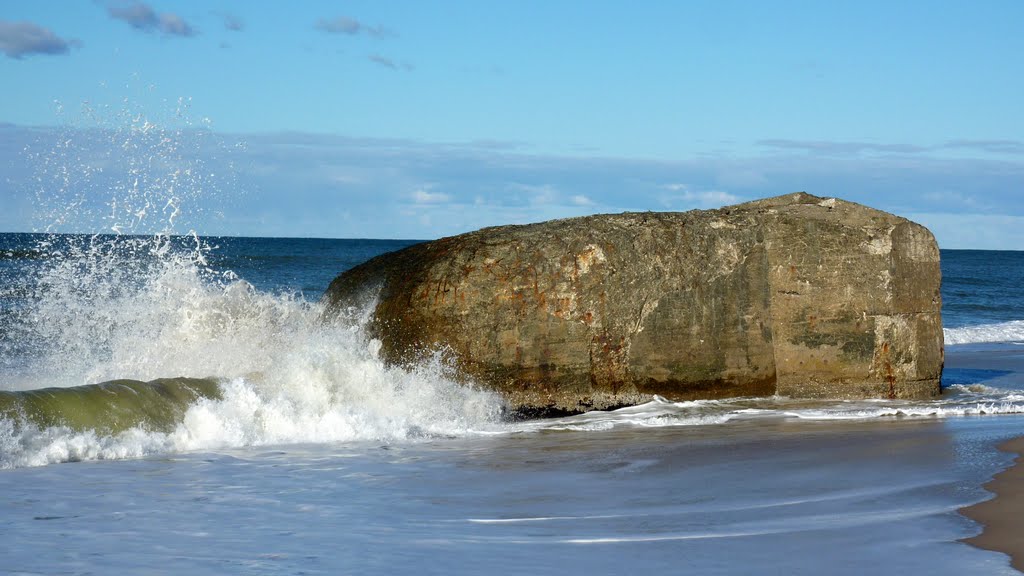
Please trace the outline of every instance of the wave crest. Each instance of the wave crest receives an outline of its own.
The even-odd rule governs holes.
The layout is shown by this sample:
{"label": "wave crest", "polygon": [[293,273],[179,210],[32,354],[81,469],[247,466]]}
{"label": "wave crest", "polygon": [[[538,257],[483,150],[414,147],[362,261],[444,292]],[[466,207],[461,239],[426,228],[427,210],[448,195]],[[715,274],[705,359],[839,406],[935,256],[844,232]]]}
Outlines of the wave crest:
{"label": "wave crest", "polygon": [[1024,320],[1015,320],[1006,322],[944,329],[945,344],[949,345],[979,343],[990,343],[1024,341]]}
{"label": "wave crest", "polygon": [[[455,435],[490,426],[504,409],[500,396],[458,383],[438,356],[411,368],[388,366],[376,355],[380,345],[362,331],[366,313],[354,313],[336,322],[325,322],[321,305],[291,293],[264,293],[229,272],[216,272],[205,263],[210,248],[197,238],[175,239],[160,237],[86,237],[51,241],[50,256],[24,281],[33,289],[15,331],[32,345],[13,387],[34,392],[5,392],[15,410],[34,405],[32,398],[95,399],[96,394],[136,394],[114,400],[130,414],[124,425],[111,425],[109,406],[99,408],[88,418],[24,418],[0,409],[0,468],[83,459],[134,457],[150,454],[270,444],[370,440],[388,441],[440,435]],[[154,392],[153,383],[135,382],[139,390],[109,385],[82,385],[122,378],[144,381],[183,377],[216,381],[217,393],[204,393],[183,403],[163,402],[165,412],[149,415],[134,411],[139,396]],[[57,412],[75,409],[58,402]]]}

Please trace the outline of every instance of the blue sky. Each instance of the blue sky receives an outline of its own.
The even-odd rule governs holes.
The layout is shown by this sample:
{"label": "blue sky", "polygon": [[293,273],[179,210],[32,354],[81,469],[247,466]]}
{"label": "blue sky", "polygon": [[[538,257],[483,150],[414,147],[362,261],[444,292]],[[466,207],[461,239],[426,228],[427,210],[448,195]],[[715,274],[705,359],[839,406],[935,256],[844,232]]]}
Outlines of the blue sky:
{"label": "blue sky", "polygon": [[[138,195],[139,168],[145,163],[149,185],[174,188],[182,225],[212,235],[432,238],[492,225],[602,212],[707,208],[799,190],[857,201],[909,217],[931,227],[943,247],[1024,249],[1024,38],[1024,2],[1010,1],[710,2],[451,2],[41,1],[4,0],[0,16],[0,230],[125,228],[108,208],[113,197]],[[172,148],[148,137],[151,124],[178,143]],[[61,203],[78,205],[74,215],[54,216]],[[124,148],[124,138],[135,138],[131,155]],[[121,198],[118,210],[132,206],[133,198]]]}

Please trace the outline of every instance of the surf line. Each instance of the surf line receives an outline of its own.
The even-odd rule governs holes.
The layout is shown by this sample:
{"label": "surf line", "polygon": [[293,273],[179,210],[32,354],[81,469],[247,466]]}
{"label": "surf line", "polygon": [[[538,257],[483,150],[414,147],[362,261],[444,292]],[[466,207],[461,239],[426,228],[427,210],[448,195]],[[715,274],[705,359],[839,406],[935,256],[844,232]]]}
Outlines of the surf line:
{"label": "surf line", "polygon": [[1020,539],[1020,531],[1024,516],[1024,463],[1020,462],[1024,454],[1024,435],[1007,441],[999,445],[999,450],[1017,455],[1010,467],[996,475],[982,487],[994,494],[994,498],[960,509],[959,513],[983,525],[981,534],[960,541],[982,549],[1004,553],[1010,557],[1010,565],[1019,572],[1024,572],[1024,539]]}

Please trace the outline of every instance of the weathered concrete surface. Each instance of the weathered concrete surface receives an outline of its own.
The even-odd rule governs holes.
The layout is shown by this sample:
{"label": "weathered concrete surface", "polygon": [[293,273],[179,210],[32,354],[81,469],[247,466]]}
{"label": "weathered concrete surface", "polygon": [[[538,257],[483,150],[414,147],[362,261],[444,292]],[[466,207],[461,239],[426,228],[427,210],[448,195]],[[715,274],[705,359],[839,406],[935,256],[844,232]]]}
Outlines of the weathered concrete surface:
{"label": "weathered concrete surface", "polygon": [[416,245],[372,260],[337,277],[325,296],[331,314],[365,302],[380,292],[368,326],[387,362],[410,362],[435,350],[443,350],[468,379],[503,392],[511,406],[530,411],[599,409],[648,401],[654,393],[673,400],[771,394],[836,398],[903,398],[937,396],[943,361],[938,247],[930,231],[905,219],[846,201],[798,193],[709,211],[601,215],[522,226],[496,227]]}

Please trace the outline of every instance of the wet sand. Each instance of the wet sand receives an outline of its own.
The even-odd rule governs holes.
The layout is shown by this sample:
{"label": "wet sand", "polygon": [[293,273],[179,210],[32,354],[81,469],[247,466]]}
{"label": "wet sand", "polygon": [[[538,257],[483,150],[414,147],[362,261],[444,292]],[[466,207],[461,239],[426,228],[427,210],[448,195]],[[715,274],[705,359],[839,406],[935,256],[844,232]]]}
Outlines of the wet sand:
{"label": "wet sand", "polygon": [[[1020,572],[1024,572],[1024,488],[1024,465],[1021,461],[1021,456],[1024,452],[1024,436],[1005,441],[997,447],[1002,451],[1017,454],[1014,463],[1009,468],[995,475],[983,488],[995,494],[991,499],[960,509],[961,514],[983,525],[982,534],[961,540],[978,548],[1005,553],[1011,557],[1011,566]],[[1017,388],[1024,368],[1024,347],[1007,347],[1003,345],[971,345],[947,348],[946,363],[946,374],[956,373],[960,381],[969,381],[974,374],[983,384]]]}
{"label": "wet sand", "polygon": [[961,509],[961,513],[984,526],[982,534],[962,541],[979,548],[1006,553],[1011,557],[1011,566],[1019,571],[1024,572],[1024,532],[1021,528],[1024,523],[1024,466],[1021,462],[1021,454],[1024,454],[1024,437],[1018,437],[999,445],[1000,450],[1017,454],[1014,465],[994,476],[984,487],[995,494],[992,499]]}

